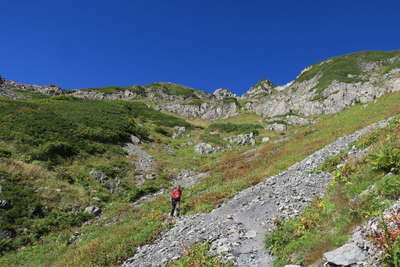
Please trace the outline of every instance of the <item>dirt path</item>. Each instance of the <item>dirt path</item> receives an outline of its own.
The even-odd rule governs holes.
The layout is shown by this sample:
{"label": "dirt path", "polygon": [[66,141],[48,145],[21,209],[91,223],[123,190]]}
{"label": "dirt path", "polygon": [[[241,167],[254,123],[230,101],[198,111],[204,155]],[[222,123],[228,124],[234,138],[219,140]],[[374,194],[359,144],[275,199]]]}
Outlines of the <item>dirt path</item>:
{"label": "dirt path", "polygon": [[163,233],[155,243],[141,247],[133,257],[121,265],[125,267],[165,266],[170,260],[179,258],[183,253],[185,248],[199,242],[207,242],[211,244],[212,251],[219,253],[225,252],[224,257],[230,259],[238,266],[272,266],[272,258],[265,250],[263,242],[266,232],[273,227],[274,218],[285,218],[299,214],[306,205],[317,195],[323,193],[326,186],[330,181],[331,175],[327,173],[313,173],[312,170],[316,168],[328,158],[348,149],[348,145],[355,141],[365,134],[377,128],[385,126],[389,120],[385,120],[366,127],[350,135],[341,138],[309,156],[302,161],[292,166],[287,170],[239,193],[231,200],[210,213],[184,217],[178,221],[173,228]]}

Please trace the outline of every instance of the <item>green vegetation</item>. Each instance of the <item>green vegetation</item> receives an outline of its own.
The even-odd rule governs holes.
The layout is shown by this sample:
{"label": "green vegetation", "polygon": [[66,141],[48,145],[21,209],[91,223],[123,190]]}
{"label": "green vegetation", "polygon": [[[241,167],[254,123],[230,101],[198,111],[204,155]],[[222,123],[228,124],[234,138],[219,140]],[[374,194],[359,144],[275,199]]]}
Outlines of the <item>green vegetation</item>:
{"label": "green vegetation", "polygon": [[[96,88],[89,88],[81,89],[81,91],[86,91],[88,92],[95,91],[108,95],[126,91],[130,91],[135,93],[141,96],[145,96],[146,92],[144,87],[139,85],[134,85],[129,87],[111,86]],[[72,93],[73,91],[69,92]]]}
{"label": "green vegetation", "polygon": [[258,134],[258,131],[263,128],[261,125],[257,124],[241,123],[243,124],[227,123],[214,123],[208,126],[208,131],[218,131],[226,133],[244,134],[247,133],[254,132],[252,133]]}
{"label": "green vegetation", "polygon": [[[54,99],[23,101],[27,113],[38,112],[42,109],[51,111],[55,115],[69,122],[72,126],[94,117],[96,124],[88,124],[88,128],[99,127],[107,130],[107,121],[115,119],[125,126],[125,117],[133,119],[136,127],[147,130],[149,138],[159,143],[144,143],[143,147],[157,159],[159,178],[139,187],[135,185],[135,173],[125,168],[128,159],[134,161],[135,157],[126,157],[121,148],[122,142],[106,142],[83,137],[83,141],[94,147],[96,152],[91,153],[79,147],[77,154],[50,168],[42,161],[29,159],[25,162],[25,156],[44,143],[60,141],[74,145],[68,138],[44,140],[37,144],[26,143],[22,146],[15,139],[0,140],[0,146],[11,153],[10,159],[0,160],[0,169],[18,176],[37,193],[43,205],[54,211],[65,211],[74,207],[83,207],[95,204],[101,206],[103,210],[101,218],[91,220],[89,224],[72,226],[66,229],[56,226],[56,230],[44,235],[37,241],[18,250],[6,252],[0,259],[0,265],[19,266],[28,263],[33,266],[116,266],[122,261],[133,255],[137,248],[156,239],[161,232],[171,227],[166,218],[170,205],[168,196],[161,195],[154,200],[134,208],[130,201],[168,184],[169,175],[175,174],[183,169],[196,167],[199,172],[208,172],[209,176],[203,179],[193,188],[185,190],[185,197],[182,203],[182,214],[192,214],[209,211],[228,200],[240,191],[284,170],[305,157],[341,136],[351,133],[360,128],[400,112],[400,94],[396,93],[383,97],[368,106],[368,110],[356,105],[336,115],[322,115],[319,123],[312,126],[312,130],[307,126],[293,126],[294,131],[287,132],[290,141],[277,144],[270,142],[263,147],[251,161],[243,161],[242,150],[233,151],[209,155],[198,155],[193,152],[193,147],[180,147],[181,144],[191,139],[185,138],[175,140],[154,131],[155,127],[167,128],[176,124],[184,126],[185,121],[148,109],[146,105],[137,102],[97,101],[99,108],[90,108],[95,114],[86,113],[84,108],[78,105],[82,101],[82,106],[91,105],[88,100],[59,100]],[[103,170],[113,177],[120,177],[122,181],[121,188],[115,195],[87,174],[93,169]],[[225,123],[242,124],[242,122],[256,124],[260,117],[253,114],[241,114],[240,116],[219,121]],[[68,244],[69,237],[75,232],[83,233],[76,243]],[[199,138],[205,131],[198,129],[192,129],[192,138]],[[2,98],[0,102],[0,111],[11,104]],[[169,145],[173,153],[165,152],[163,147]],[[381,172],[372,168],[371,172]],[[58,193],[55,189],[61,189],[62,193]],[[112,108],[102,107],[111,104]],[[104,121],[96,117],[105,117]],[[93,197],[100,198],[99,203]],[[14,127],[9,119],[10,126]],[[6,116],[12,116],[12,112]]]}
{"label": "green vegetation", "polygon": [[295,81],[302,82],[311,79],[318,75],[321,75],[316,86],[312,90],[316,91],[316,96],[314,100],[319,100],[323,98],[322,93],[324,89],[325,89],[335,80],[340,82],[351,83],[363,81],[363,78],[359,75],[363,74],[360,64],[363,62],[379,62],[382,66],[380,71],[384,73],[388,72],[400,64],[400,58],[393,63],[386,62],[389,59],[400,55],[400,50],[396,50],[388,52],[380,51],[368,51],[339,56],[311,65],[310,69],[301,74],[299,78]]}
{"label": "green vegetation", "polygon": [[192,99],[189,103],[188,101],[187,105],[192,105],[201,106],[204,102],[205,104],[205,101],[199,98],[197,99]]}
{"label": "green vegetation", "polygon": [[199,91],[182,85],[171,83],[153,83],[145,87],[147,87],[153,89],[160,89],[166,93],[167,94],[172,95],[181,96],[186,99],[187,98],[198,98],[198,96],[194,93],[196,92],[199,94],[205,94]]}
{"label": "green vegetation", "polygon": [[240,106],[240,105],[237,99],[233,97],[229,97],[227,98],[223,98],[222,101],[225,105],[226,104],[234,103],[239,106]]}
{"label": "green vegetation", "polygon": [[[398,165],[398,149],[400,145],[400,123],[397,121],[385,129],[376,131],[374,134],[370,134],[376,141],[374,148],[367,159],[351,159],[340,169],[335,171],[332,167],[345,158],[345,153],[325,161],[322,168],[326,171],[333,171],[334,180],[328,188],[327,193],[324,197],[318,198],[298,217],[292,218],[284,222],[278,222],[276,227],[266,238],[266,246],[276,257],[275,266],[282,266],[290,263],[294,264],[309,265],[320,259],[323,253],[344,244],[347,240],[354,226],[374,216],[379,216],[383,210],[400,197],[400,175],[386,176],[388,172],[399,172]],[[359,194],[372,185],[376,185],[374,190]],[[392,261],[391,256],[387,260],[389,266]]]}
{"label": "green vegetation", "polygon": [[0,140],[15,142],[17,149],[26,153],[33,160],[60,162],[60,160],[80,155],[101,153],[106,150],[106,144],[120,144],[128,141],[131,134],[145,140],[149,140],[149,130],[137,122],[148,122],[167,127],[180,126],[191,127],[188,123],[183,120],[154,110],[139,102],[105,101],[70,99],[51,98],[38,101],[22,101],[0,100]]}
{"label": "green vegetation", "polygon": [[[139,102],[84,100],[65,95],[24,100],[11,100],[3,97],[0,101],[0,183],[2,198],[12,204],[7,210],[0,209],[0,232],[5,231],[10,238],[2,240],[0,244],[0,253],[27,245],[50,233],[64,230],[88,220],[92,216],[82,212],[84,207],[93,202],[92,197],[99,199],[97,205],[103,206],[108,201],[133,201],[146,194],[154,192],[169,184],[162,176],[141,186],[135,186],[132,178],[135,174],[125,153],[122,149],[122,145],[129,141],[130,135],[135,135],[145,141],[151,141],[151,136],[157,134],[150,130],[157,127],[169,132],[169,127],[180,126],[192,127],[186,121],[154,110]],[[107,175],[107,181],[97,181],[88,174],[92,170],[98,170]],[[112,185],[118,182],[119,188],[117,192],[113,192]]]}
{"label": "green vegetation", "polygon": [[224,263],[219,260],[218,257],[209,255],[209,245],[206,243],[199,243],[201,244],[196,244],[189,248],[185,250],[185,253],[183,257],[169,264],[169,267],[184,267],[188,266],[197,267],[229,267],[234,265],[231,263]]}

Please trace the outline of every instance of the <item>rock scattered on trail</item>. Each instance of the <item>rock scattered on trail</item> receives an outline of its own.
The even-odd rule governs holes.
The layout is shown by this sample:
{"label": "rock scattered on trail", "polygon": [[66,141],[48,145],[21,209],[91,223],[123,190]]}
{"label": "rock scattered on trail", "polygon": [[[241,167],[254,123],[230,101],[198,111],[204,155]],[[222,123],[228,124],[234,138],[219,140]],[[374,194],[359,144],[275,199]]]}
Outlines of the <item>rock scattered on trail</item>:
{"label": "rock scattered on trail", "polygon": [[266,130],[273,131],[286,131],[287,129],[287,125],[285,124],[278,123],[274,123],[272,124],[267,126],[266,129]]}

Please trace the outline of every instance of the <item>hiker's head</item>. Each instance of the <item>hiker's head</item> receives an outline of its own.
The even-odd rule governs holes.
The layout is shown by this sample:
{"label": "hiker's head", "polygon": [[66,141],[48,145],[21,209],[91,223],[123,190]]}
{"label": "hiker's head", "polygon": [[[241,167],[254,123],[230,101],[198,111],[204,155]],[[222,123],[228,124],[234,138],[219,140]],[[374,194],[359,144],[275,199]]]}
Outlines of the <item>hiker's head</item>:
{"label": "hiker's head", "polygon": [[176,189],[180,189],[180,185],[176,185]]}

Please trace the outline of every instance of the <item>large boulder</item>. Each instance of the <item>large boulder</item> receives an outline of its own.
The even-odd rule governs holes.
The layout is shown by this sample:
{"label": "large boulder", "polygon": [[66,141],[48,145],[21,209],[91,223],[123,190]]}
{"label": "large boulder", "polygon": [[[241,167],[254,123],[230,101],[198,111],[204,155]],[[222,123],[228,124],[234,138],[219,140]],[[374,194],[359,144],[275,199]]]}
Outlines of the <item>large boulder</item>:
{"label": "large boulder", "polygon": [[335,266],[348,266],[364,260],[368,257],[366,255],[356,244],[352,243],[349,243],[351,244],[346,244],[332,251],[324,253],[324,259],[329,263],[327,264],[332,264]]}

